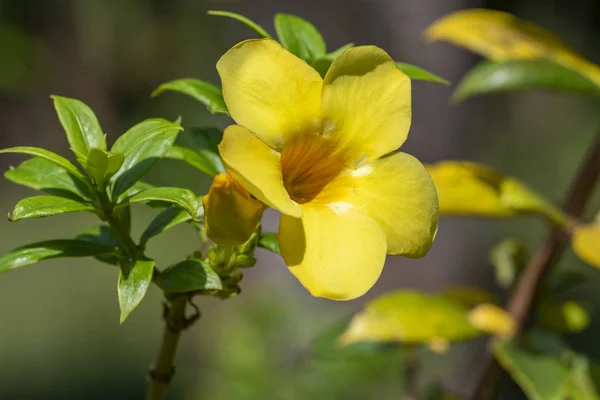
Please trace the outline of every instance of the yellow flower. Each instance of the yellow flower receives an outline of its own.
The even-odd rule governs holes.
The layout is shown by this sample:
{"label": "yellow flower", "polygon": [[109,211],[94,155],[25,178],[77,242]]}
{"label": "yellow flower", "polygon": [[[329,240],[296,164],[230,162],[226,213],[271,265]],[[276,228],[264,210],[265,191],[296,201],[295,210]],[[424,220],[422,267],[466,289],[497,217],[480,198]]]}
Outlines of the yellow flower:
{"label": "yellow flower", "polygon": [[264,210],[263,204],[250,196],[249,192],[232,178],[229,173],[222,173],[215,176],[208,195],[203,197],[203,204],[205,212],[204,222],[207,235],[216,243],[224,245],[240,245],[246,242],[256,229]]}
{"label": "yellow flower", "polygon": [[350,49],[336,59],[323,80],[314,69],[269,38],[241,42],[228,51],[217,63],[226,104],[236,124],[226,128],[219,150],[227,170],[259,200],[282,213],[278,234],[281,253],[290,270],[314,296],[343,300],[359,297],[372,287],[381,274],[386,253],[417,257],[425,255],[429,249],[437,228],[438,208],[435,188],[429,174],[418,160],[406,153],[392,153],[406,141],[411,119],[410,80],[384,51],[374,46],[361,46]]}

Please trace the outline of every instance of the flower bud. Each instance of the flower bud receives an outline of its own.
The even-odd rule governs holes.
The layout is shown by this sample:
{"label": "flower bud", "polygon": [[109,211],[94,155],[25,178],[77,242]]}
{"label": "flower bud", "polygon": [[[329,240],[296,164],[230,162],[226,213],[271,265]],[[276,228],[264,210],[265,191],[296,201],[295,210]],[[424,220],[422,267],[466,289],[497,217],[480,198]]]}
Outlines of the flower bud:
{"label": "flower bud", "polygon": [[222,173],[215,176],[208,195],[203,197],[204,213],[204,222],[207,235],[216,243],[222,245],[239,245],[247,242],[255,230],[262,216],[264,205],[259,201],[250,196],[249,192],[238,183],[227,173]]}

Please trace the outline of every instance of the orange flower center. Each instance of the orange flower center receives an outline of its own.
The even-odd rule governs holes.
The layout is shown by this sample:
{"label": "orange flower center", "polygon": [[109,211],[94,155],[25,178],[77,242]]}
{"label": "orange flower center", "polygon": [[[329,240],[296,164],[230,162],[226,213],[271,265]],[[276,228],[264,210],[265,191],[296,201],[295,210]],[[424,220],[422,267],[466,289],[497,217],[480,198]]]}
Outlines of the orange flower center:
{"label": "orange flower center", "polygon": [[345,158],[335,151],[333,144],[316,135],[298,137],[286,146],[281,153],[281,160],[283,183],[291,199],[300,204],[308,203],[312,201],[323,200],[331,194],[331,184],[346,168]]}

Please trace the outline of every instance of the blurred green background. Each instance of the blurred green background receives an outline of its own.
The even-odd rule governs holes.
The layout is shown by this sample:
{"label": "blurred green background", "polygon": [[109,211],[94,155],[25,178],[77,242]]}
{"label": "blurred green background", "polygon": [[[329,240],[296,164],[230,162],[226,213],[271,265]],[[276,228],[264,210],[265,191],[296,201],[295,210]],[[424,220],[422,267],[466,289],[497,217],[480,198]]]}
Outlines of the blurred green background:
{"label": "blurred green background", "polygon": [[[85,0],[0,0],[0,148],[21,145],[44,147],[65,155],[70,152],[48,95],[53,94],[79,98],[94,108],[111,142],[130,126],[148,117],[183,118],[184,126],[228,124],[227,118],[209,116],[201,105],[181,95],[166,94],[152,100],[149,95],[159,83],[186,76],[218,82],[215,64],[221,53],[253,33],[235,21],[205,15],[210,8],[242,12],[272,32],[272,17],[277,12],[295,13],[311,21],[322,31],[331,50],[349,42],[379,45],[400,61],[413,63],[455,82],[478,60],[474,55],[445,44],[424,45],[420,34],[432,21],[456,9],[475,7],[501,8],[549,28],[594,62],[600,63],[600,4],[594,0],[549,1],[401,0],[263,0],[259,1],[145,0],[117,1]],[[536,219],[501,220],[443,219],[431,254],[420,260],[390,258],[380,282],[363,298],[343,304],[312,298],[289,273],[279,257],[260,251],[258,266],[246,272],[241,296],[225,302],[201,298],[197,300],[204,318],[185,334],[177,358],[178,369],[170,399],[398,399],[403,387],[402,351],[394,350],[375,358],[358,350],[341,353],[333,351],[325,333],[378,293],[406,286],[435,291],[454,284],[493,288],[493,272],[488,263],[488,248],[506,236],[516,237],[534,248],[542,239],[546,226]],[[155,287],[123,326],[118,324],[117,271],[112,267],[88,260],[51,260],[0,276],[0,399],[143,399],[147,366],[154,359],[162,329],[160,296]],[[471,159],[518,177],[557,202],[600,125],[597,100],[549,92],[516,93],[471,100],[461,105],[448,104],[452,88],[417,81],[413,86],[413,126],[405,149],[427,163],[443,159]],[[71,237],[97,223],[92,216],[76,214],[44,220],[27,220],[14,224],[0,219],[0,255],[22,244],[55,237]],[[446,358],[432,355],[428,378],[441,381],[457,393],[469,394],[476,382],[483,341],[454,347]],[[179,260],[198,246],[193,231],[182,226],[156,239],[149,249],[160,266]],[[184,164],[163,160],[147,180],[156,184],[187,187],[202,195],[207,190],[209,179]],[[600,274],[568,255],[560,266],[590,275],[579,295],[592,305],[600,302],[595,285],[600,283]],[[595,324],[570,340],[576,349],[600,357],[600,317]],[[0,183],[0,209],[8,213],[19,198],[33,194],[2,179]],[[134,209],[134,230],[140,233],[156,211],[140,206]],[[9,154],[0,158],[2,171],[23,159]],[[264,222],[265,230],[276,230],[278,216],[268,212]],[[596,193],[593,210],[600,208],[600,195]]]}

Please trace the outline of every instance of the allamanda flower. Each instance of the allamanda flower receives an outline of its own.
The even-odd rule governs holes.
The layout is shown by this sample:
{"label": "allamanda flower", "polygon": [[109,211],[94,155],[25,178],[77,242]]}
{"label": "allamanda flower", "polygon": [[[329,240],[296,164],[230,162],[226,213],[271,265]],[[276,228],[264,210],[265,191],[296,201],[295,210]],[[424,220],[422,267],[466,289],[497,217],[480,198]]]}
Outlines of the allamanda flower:
{"label": "allamanda flower", "polygon": [[314,69],[269,38],[241,42],[225,53],[216,65],[222,81],[224,99],[235,122],[225,130],[219,151],[228,172],[261,202],[282,212],[278,234],[281,253],[290,270],[313,295],[338,300],[347,300],[361,296],[374,285],[381,273],[387,253],[420,258],[428,252],[437,228],[438,204],[434,184],[422,164],[409,154],[395,152],[406,140],[411,120],[411,98],[410,79],[398,69],[387,53],[375,46],[359,46],[346,51],[334,61],[324,80]]}

